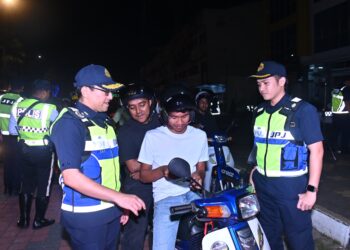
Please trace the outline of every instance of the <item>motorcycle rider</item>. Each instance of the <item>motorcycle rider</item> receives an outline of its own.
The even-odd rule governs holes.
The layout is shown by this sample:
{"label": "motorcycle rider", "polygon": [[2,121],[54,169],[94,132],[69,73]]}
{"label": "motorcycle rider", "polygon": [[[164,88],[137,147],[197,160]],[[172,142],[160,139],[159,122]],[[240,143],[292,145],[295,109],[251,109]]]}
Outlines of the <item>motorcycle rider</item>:
{"label": "motorcycle rider", "polygon": [[195,97],[196,106],[197,108],[195,118],[195,126],[205,131],[208,137],[210,137],[213,133],[218,131],[218,126],[215,117],[211,115],[210,110],[210,105],[212,98],[212,94],[207,91],[199,91]]}
{"label": "motorcycle rider", "polygon": [[188,188],[182,187],[172,183],[167,180],[169,172],[167,164],[174,158],[178,157],[182,158],[190,164],[191,168],[192,176],[197,182],[201,183],[204,177],[206,162],[208,159],[208,148],[206,136],[204,132],[189,125],[194,118],[194,111],[195,107],[193,101],[188,95],[178,94],[165,99],[161,114],[165,125],[147,132],[143,141],[138,159],[141,164],[140,180],[146,183],[153,183],[154,210],[153,229],[153,249],[174,249],[179,222],[178,220],[171,220],[169,207],[177,205],[186,204],[199,197]]}
{"label": "motorcycle rider", "polygon": [[130,215],[128,223],[125,225],[121,241],[121,248],[127,250],[134,250],[143,249],[147,229],[151,215],[153,204],[152,187],[152,183],[142,183],[140,180],[140,169],[141,165],[137,160],[145,133],[150,130],[161,126],[158,115],[153,110],[155,100],[153,91],[149,88],[143,85],[132,84],[121,91],[121,98],[123,106],[127,109],[131,117],[124,125],[119,128],[118,135],[119,152],[120,162],[125,172],[126,172],[122,187],[123,192],[130,194],[134,194],[141,198],[146,203],[146,208],[138,217]]}

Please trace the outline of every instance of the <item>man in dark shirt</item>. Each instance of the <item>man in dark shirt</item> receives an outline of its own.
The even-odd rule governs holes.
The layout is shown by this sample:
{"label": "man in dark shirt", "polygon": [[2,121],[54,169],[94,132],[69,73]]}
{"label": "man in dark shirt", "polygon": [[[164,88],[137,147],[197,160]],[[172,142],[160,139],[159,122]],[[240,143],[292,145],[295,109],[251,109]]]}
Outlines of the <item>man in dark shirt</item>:
{"label": "man in dark shirt", "polygon": [[209,107],[210,107],[211,95],[209,92],[205,91],[201,91],[196,95],[195,99],[197,108],[197,111],[195,117],[195,126],[205,131],[208,137],[211,137],[213,133],[218,131],[218,126],[216,120],[214,119],[216,118],[211,115]]}
{"label": "man in dark shirt", "polygon": [[146,204],[146,210],[137,217],[131,215],[129,222],[124,226],[124,233],[121,242],[122,249],[129,250],[136,250],[143,249],[145,237],[147,230],[150,214],[151,216],[150,209],[153,203],[152,188],[152,183],[145,184],[140,181],[140,164],[137,160],[143,139],[146,132],[161,125],[157,115],[153,110],[154,95],[152,91],[145,86],[137,85],[130,85],[122,93],[122,100],[123,104],[128,110],[132,119],[129,120],[120,128],[118,136],[118,142],[120,149],[120,162],[125,168],[126,175],[123,184],[123,191],[126,193],[138,195]]}

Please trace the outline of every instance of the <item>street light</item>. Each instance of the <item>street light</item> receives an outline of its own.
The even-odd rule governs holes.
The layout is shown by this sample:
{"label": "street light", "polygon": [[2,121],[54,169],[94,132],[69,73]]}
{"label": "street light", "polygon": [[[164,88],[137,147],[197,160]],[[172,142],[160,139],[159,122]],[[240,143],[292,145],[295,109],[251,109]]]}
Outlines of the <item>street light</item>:
{"label": "street light", "polygon": [[5,6],[12,7],[16,5],[17,4],[17,0],[2,0],[2,2]]}

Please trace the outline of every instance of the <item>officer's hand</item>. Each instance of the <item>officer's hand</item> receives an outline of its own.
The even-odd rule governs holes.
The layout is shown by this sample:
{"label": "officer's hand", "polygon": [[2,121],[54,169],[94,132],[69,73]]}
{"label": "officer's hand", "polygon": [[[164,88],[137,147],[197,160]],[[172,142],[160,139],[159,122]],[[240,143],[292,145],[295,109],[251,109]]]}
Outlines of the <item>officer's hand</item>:
{"label": "officer's hand", "polygon": [[299,194],[299,198],[297,206],[297,208],[303,211],[311,210],[313,207],[316,201],[316,192],[310,192],[308,191],[302,194]]}
{"label": "officer's hand", "polygon": [[126,194],[119,192],[114,201],[114,203],[121,207],[122,208],[127,209],[134,213],[137,217],[138,215],[138,211],[139,211],[146,208],[145,204],[142,199],[141,199],[137,196],[136,195]]}

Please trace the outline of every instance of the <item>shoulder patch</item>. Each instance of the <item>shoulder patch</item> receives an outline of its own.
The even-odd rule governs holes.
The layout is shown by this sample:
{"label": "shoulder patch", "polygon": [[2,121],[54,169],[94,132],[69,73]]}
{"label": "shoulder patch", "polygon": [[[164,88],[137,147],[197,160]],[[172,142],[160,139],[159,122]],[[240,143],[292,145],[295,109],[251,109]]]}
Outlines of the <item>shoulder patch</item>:
{"label": "shoulder patch", "polygon": [[78,109],[71,107],[69,107],[67,108],[69,112],[75,116],[80,119],[82,119],[86,118],[86,115],[78,110]]}

